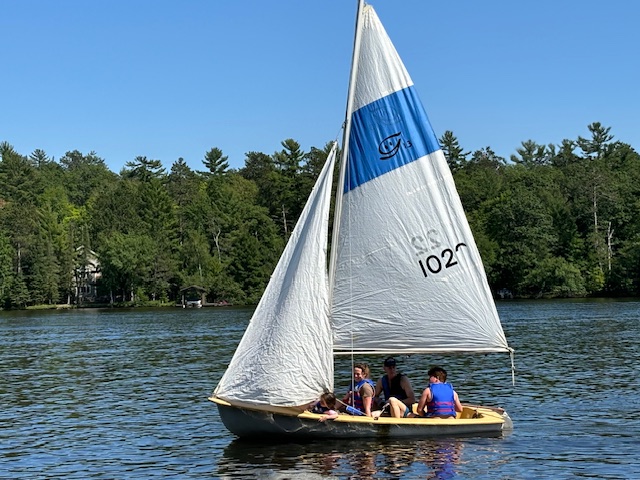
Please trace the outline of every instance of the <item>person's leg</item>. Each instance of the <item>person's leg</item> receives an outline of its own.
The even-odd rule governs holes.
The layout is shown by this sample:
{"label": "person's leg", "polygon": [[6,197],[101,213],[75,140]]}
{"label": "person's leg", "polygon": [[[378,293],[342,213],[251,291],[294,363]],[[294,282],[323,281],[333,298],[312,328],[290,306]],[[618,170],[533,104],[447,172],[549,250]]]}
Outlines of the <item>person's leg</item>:
{"label": "person's leg", "polygon": [[406,409],[406,405],[401,401],[394,397],[391,397],[389,400],[390,415],[395,418],[400,418],[404,417],[404,414]]}

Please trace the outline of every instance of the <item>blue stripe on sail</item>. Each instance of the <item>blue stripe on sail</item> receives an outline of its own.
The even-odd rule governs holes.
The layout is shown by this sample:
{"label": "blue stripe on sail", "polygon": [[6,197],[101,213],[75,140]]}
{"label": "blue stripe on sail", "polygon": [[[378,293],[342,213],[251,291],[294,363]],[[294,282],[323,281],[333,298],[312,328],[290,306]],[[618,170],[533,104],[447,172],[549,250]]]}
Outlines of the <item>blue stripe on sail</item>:
{"label": "blue stripe on sail", "polygon": [[364,183],[440,149],[438,142],[414,87],[408,87],[380,99],[362,107],[353,113],[349,150],[348,174],[345,179],[344,193],[346,193]]}

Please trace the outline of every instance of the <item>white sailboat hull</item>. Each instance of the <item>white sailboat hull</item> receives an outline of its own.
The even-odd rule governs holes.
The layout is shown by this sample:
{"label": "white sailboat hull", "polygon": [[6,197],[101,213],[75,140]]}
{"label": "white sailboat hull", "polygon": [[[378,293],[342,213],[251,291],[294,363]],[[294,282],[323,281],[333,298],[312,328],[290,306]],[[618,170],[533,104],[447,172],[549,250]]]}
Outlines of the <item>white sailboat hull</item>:
{"label": "white sailboat hull", "polygon": [[507,413],[501,410],[487,407],[465,406],[465,410],[457,419],[421,418],[360,417],[342,414],[334,420],[319,422],[320,415],[307,412],[301,412],[293,408],[271,407],[260,408],[247,405],[235,405],[215,397],[210,397],[211,401],[217,404],[221,419],[228,430],[239,437],[253,439],[284,437],[288,439],[328,439],[379,438],[425,438],[447,436],[496,436],[512,429],[512,423]]}

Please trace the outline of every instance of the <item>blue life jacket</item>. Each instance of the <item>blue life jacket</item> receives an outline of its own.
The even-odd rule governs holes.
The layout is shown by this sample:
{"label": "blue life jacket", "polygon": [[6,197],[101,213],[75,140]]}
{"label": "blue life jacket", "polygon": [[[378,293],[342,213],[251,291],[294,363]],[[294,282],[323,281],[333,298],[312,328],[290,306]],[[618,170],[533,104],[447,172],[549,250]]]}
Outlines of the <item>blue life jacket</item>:
{"label": "blue life jacket", "polygon": [[357,384],[353,390],[353,395],[354,407],[359,410],[364,412],[363,400],[359,392],[362,386],[369,384],[375,391],[375,385],[372,380],[368,379],[363,379]]}
{"label": "blue life jacket", "polygon": [[427,417],[442,416],[456,416],[453,385],[447,383],[430,383],[430,387],[432,395],[432,400],[427,403]]}
{"label": "blue life jacket", "polygon": [[332,409],[322,406],[322,405],[320,401],[318,401],[313,407],[311,411],[313,413],[319,414],[323,414],[327,412]]}

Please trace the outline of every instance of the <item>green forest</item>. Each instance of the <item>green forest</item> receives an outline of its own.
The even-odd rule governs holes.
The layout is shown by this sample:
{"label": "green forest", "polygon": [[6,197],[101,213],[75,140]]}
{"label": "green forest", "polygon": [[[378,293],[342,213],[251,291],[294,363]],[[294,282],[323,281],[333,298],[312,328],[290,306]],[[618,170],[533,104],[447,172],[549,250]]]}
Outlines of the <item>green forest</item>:
{"label": "green forest", "polygon": [[[167,171],[161,161],[140,156],[126,163],[120,173],[113,173],[95,152],[70,151],[56,161],[40,149],[27,154],[16,151],[8,141],[0,143],[0,307],[7,309],[42,305],[99,303],[121,305],[176,303],[184,286],[195,285],[205,288],[208,302],[257,303],[329,151],[329,145],[304,152],[294,139],[286,139],[275,153],[248,152],[241,169],[229,169],[228,159],[218,147],[203,153],[201,170],[193,170],[179,157]],[[467,153],[451,130],[444,133],[440,139],[485,266],[493,293],[518,298],[609,296],[638,296],[640,287],[640,156],[630,145],[616,140],[608,127],[596,122],[588,126],[584,137],[563,140],[559,145],[525,141],[508,160],[496,155],[490,147]],[[95,296],[83,296],[91,255],[99,259],[100,275]]]}

